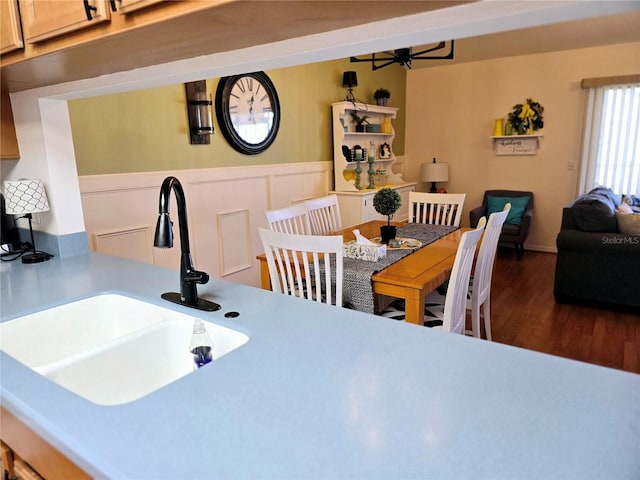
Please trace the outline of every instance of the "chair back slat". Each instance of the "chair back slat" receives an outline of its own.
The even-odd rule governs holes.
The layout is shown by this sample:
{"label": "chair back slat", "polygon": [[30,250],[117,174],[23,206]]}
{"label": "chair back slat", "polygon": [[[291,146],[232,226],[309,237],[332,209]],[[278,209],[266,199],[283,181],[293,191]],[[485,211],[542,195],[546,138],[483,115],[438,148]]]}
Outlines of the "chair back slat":
{"label": "chair back slat", "polygon": [[[490,215],[486,225],[475,264],[474,275],[470,283],[471,293],[471,299],[467,303],[467,309],[471,309],[472,329],[470,332],[474,337],[481,338],[480,323],[481,315],[485,320],[485,330],[487,340],[491,340],[490,313],[490,295],[492,276],[499,239],[503,225],[508,215],[511,206],[508,202],[502,211],[493,213]],[[481,306],[483,307],[483,312],[479,311]]]}
{"label": "chair back slat", "polygon": [[279,209],[269,210],[265,212],[270,229],[278,232],[303,235],[311,235],[312,231],[307,207],[302,203]]}
{"label": "chair back slat", "polygon": [[466,194],[444,194],[417,192],[409,192],[409,221],[413,223],[419,223],[454,226],[459,226],[460,224]]}
{"label": "chair back slat", "polygon": [[342,224],[340,210],[337,195],[334,194],[326,196],[312,199],[304,202],[308,210],[311,226],[312,234],[317,235],[328,235],[342,230]]}
{"label": "chair back slat", "polygon": [[466,302],[469,285],[470,275],[477,244],[482,234],[487,219],[483,217],[475,230],[468,231],[462,234],[449,280],[445,302],[443,320],[443,330],[455,333],[464,334],[465,329],[466,311]]}
{"label": "chair back slat", "polygon": [[343,237],[339,235],[333,236],[302,235],[272,231],[260,227],[259,231],[268,265],[272,291],[302,298],[335,305],[342,306],[343,292]]}

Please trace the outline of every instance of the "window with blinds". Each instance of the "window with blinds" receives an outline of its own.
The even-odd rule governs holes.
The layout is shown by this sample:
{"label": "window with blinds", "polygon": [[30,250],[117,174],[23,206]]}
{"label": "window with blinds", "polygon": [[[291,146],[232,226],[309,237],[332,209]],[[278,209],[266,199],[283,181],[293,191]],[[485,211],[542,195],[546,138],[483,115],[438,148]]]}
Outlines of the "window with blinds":
{"label": "window with blinds", "polygon": [[581,166],[580,193],[586,192],[597,186],[605,186],[620,194],[640,194],[640,82],[616,85],[597,85],[589,86]]}

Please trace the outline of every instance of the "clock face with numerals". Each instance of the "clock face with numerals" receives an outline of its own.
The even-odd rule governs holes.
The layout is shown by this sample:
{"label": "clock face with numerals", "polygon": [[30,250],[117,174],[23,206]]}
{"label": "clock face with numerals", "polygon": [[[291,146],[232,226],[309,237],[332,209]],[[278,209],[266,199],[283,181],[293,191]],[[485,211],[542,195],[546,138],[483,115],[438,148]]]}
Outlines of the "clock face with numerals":
{"label": "clock face with numerals", "polygon": [[257,154],[267,149],[274,141],[279,127],[280,119],[280,107],[277,93],[273,84],[267,75],[263,72],[255,72],[221,78],[217,87],[215,103],[217,120],[224,137],[234,149],[245,154]]}

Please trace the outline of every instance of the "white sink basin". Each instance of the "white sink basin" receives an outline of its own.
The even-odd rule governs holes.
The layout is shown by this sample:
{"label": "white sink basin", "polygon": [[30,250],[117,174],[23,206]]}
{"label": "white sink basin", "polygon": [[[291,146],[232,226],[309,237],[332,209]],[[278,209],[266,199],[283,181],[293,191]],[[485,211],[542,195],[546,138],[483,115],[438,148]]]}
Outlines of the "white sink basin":
{"label": "white sink basin", "polygon": [[[0,324],[0,349],[20,362],[65,388],[99,405],[116,405],[136,400],[194,371],[193,358],[189,351],[189,343],[195,317],[118,294],[105,294],[92,297],[11,320]],[[248,338],[245,334],[210,322],[203,321],[214,345],[213,354],[214,361],[247,342]]]}

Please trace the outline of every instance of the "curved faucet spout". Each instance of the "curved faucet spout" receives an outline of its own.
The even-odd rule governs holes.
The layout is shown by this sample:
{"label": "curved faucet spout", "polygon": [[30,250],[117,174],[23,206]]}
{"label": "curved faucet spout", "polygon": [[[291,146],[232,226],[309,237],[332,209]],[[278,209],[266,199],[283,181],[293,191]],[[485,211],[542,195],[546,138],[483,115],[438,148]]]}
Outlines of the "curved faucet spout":
{"label": "curved faucet spout", "polygon": [[180,280],[180,295],[169,293],[163,294],[163,298],[189,306],[206,310],[212,310],[211,304],[219,308],[218,305],[198,298],[197,288],[196,284],[206,284],[210,278],[207,273],[195,270],[193,264],[190,252],[188,227],[185,196],[180,182],[176,177],[170,176],[163,181],[160,191],[159,202],[159,216],[157,222],[154,239],[154,246],[160,248],[173,248],[173,239],[172,222],[169,214],[170,192],[174,191],[178,212],[178,219],[180,235],[181,251]]}
{"label": "curved faucet spout", "polygon": [[169,248],[173,247],[173,240],[172,223],[170,219],[169,212],[170,194],[172,189],[174,191],[178,213],[179,228],[182,253],[190,253],[188,224],[187,220],[186,203],[184,191],[180,182],[176,177],[170,176],[163,181],[160,191],[159,202],[159,217],[156,230],[154,245],[163,248]]}

